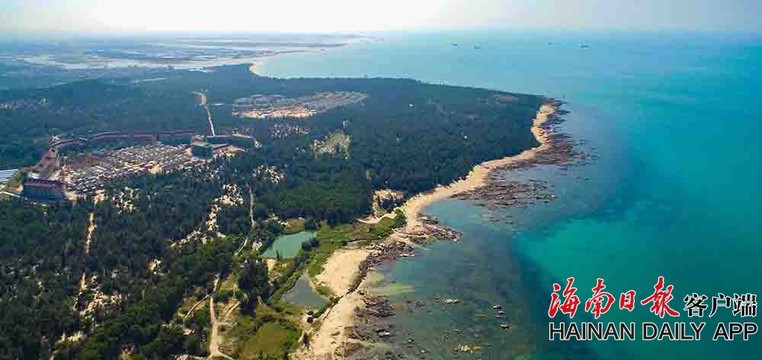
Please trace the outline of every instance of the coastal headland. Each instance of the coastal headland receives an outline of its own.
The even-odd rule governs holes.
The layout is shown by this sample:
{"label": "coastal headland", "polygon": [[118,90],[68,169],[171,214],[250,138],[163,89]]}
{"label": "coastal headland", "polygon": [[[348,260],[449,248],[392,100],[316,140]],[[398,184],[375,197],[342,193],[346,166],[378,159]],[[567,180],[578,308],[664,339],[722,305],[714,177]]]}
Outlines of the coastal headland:
{"label": "coastal headland", "polygon": [[[437,220],[424,215],[425,208],[436,201],[455,197],[477,199],[482,190],[489,194],[493,187],[501,188],[490,175],[497,170],[517,169],[541,164],[564,163],[575,157],[573,145],[566,136],[553,132],[553,125],[563,121],[560,117],[564,112],[560,101],[549,99],[537,110],[531,130],[539,145],[513,156],[487,161],[475,166],[466,177],[445,186],[439,186],[431,191],[417,195],[407,200],[399,209],[405,213],[406,225],[385,239],[383,243],[374,245],[362,250],[353,250],[351,261],[344,261],[349,254],[337,253],[330,258],[325,270],[334,273],[353,274],[352,284],[347,284],[348,278],[344,275],[341,280],[326,284],[337,294],[343,294],[336,304],[322,315],[318,320],[319,325],[310,332],[310,348],[303,347],[297,354],[297,358],[308,359],[364,357],[373,353],[374,343],[383,342],[391,336],[391,330],[386,327],[381,320],[394,314],[393,309],[383,297],[375,294],[366,278],[367,273],[380,263],[393,260],[397,258],[414,256],[415,246],[439,239],[457,240],[460,234],[438,224]],[[374,218],[364,221],[373,222]]]}
{"label": "coastal headland", "polygon": [[554,118],[560,104],[552,100],[542,105],[533,121],[532,132],[540,145],[522,152],[518,155],[487,161],[475,166],[465,178],[444,186],[440,186],[429,192],[417,195],[408,200],[401,208],[405,214],[407,222],[404,232],[408,234],[417,234],[426,227],[421,218],[424,209],[431,204],[436,201],[457,196],[487,186],[489,182],[491,172],[498,169],[510,168],[519,165],[530,165],[532,161],[554,149],[554,144],[550,143],[551,139],[548,122]]}

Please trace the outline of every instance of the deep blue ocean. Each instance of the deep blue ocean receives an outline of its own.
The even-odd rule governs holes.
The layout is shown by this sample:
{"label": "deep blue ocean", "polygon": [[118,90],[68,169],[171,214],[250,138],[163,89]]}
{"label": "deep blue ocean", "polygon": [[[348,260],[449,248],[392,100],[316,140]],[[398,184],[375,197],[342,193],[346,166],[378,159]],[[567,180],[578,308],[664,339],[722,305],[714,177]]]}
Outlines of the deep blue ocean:
{"label": "deep blue ocean", "polygon": [[[750,34],[558,33],[469,33],[405,34],[384,35],[378,40],[320,52],[277,57],[259,68],[264,75],[283,77],[406,77],[434,83],[481,87],[551,96],[565,101],[568,114],[561,130],[584,143],[579,149],[599,157],[594,163],[562,171],[552,165],[500,175],[510,179],[537,179],[549,182],[559,200],[508,210],[491,210],[466,201],[448,200],[435,203],[427,211],[464,234],[460,242],[431,244],[417,257],[390,264],[378,286],[405,312],[393,318],[399,332],[416,340],[415,350],[424,349],[435,358],[534,358],[701,359],[758,358],[762,350],[762,334],[753,335],[748,341],[711,341],[717,323],[734,321],[762,323],[756,318],[732,316],[729,309],[719,309],[714,317],[688,318],[683,297],[689,293],[707,294],[710,309],[712,296],[751,293],[762,295],[762,120],[759,107],[762,90],[762,36]],[[582,308],[598,277],[605,279],[606,289],[617,297],[626,290],[637,290],[637,303],[632,314],[614,307],[598,320],[605,322],[707,322],[700,341],[569,341],[548,341],[548,308],[553,285],[573,276],[582,304],[573,322],[594,321]],[[661,319],[638,302],[651,294],[658,275],[674,286],[670,305],[681,317]],[[405,306],[405,299],[424,300],[431,304],[421,310]],[[464,344],[481,347],[475,355],[459,353],[454,349]],[[460,299],[462,304],[449,306],[436,305],[435,297]],[[494,319],[492,304],[504,305],[507,319]],[[499,323],[511,322],[511,330],[500,330]],[[557,315],[554,321],[562,321],[567,315]]]}

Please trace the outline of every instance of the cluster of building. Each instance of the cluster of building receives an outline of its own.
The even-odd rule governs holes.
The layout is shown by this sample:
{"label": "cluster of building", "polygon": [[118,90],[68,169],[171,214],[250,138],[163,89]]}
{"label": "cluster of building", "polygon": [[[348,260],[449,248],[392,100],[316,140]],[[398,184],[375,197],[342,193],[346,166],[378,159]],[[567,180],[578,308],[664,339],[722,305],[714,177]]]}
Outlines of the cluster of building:
{"label": "cluster of building", "polygon": [[263,145],[253,137],[248,135],[238,134],[233,134],[231,135],[217,135],[195,138],[191,145],[191,154],[196,157],[207,159],[211,159],[214,155],[225,153],[229,151],[235,152],[241,148],[257,148]]}
{"label": "cluster of building", "polygon": [[[133,134],[114,132],[97,134],[87,138],[68,139],[64,140],[54,139],[48,150],[36,165],[31,168],[24,179],[22,196],[37,201],[56,201],[83,194],[93,193],[110,180],[147,174],[174,171],[197,165],[215,156],[232,150],[237,151],[241,148],[262,146],[252,136],[238,134],[203,137],[193,137],[191,132],[180,132],[160,134]],[[173,146],[160,143],[159,139],[186,137],[193,140],[190,144]],[[111,145],[126,146],[116,150],[101,150],[90,148],[93,144],[103,149],[103,141],[109,141]],[[75,155],[61,156],[62,149],[73,150],[84,150]]]}
{"label": "cluster of building", "polygon": [[[36,165],[32,167],[24,179],[22,196],[31,199],[45,201],[56,201],[65,199],[67,194],[67,188],[76,193],[85,193],[98,189],[106,180],[122,177],[138,175],[146,171],[140,168],[142,164],[139,160],[137,166],[127,162],[129,159],[112,158],[108,155],[94,150],[90,155],[72,157],[70,162],[62,163],[61,152],[67,150],[71,151],[109,145],[142,144],[150,145],[155,143],[159,140],[176,139],[181,136],[189,138],[193,135],[193,131],[177,131],[154,134],[148,133],[108,132],[98,133],[91,136],[69,139],[62,139],[54,138],[47,151]],[[149,152],[146,156],[152,156]]]}
{"label": "cluster of building", "polygon": [[254,137],[248,135],[242,134],[237,134],[235,133],[230,135],[224,135],[208,136],[205,138],[208,143],[216,145],[224,144],[228,144],[234,146],[245,148],[251,147],[258,148],[262,146]]}
{"label": "cluster of building", "polygon": [[67,161],[64,180],[67,190],[81,194],[92,193],[100,188],[105,181],[115,179],[139,175],[145,172],[136,167],[130,166],[125,163],[106,157],[84,155],[73,159],[69,162]]}
{"label": "cluster of building", "polygon": [[194,157],[203,158],[212,158],[214,154],[214,146],[208,142],[200,141],[195,141],[191,143],[191,153]]}
{"label": "cluster of building", "polygon": [[151,145],[129,147],[117,150],[111,153],[110,157],[123,163],[140,164],[140,169],[153,173],[172,171],[182,167],[188,160],[186,153],[187,146],[183,145],[177,146],[172,146],[160,144],[149,144]]}
{"label": "cluster of building", "polygon": [[311,95],[303,96],[295,98],[288,98],[281,95],[263,95],[259,94],[244,98],[236,99],[233,104],[232,112],[234,116],[239,116],[245,118],[265,119],[274,118],[304,118],[309,117],[321,112],[327,111],[333,108],[343,106],[362,101],[368,96],[357,92],[336,91],[338,92],[322,92]]}
{"label": "cluster of building", "polygon": [[15,176],[19,169],[7,169],[5,170],[0,170],[0,200],[6,200],[15,197],[19,195],[7,190],[9,184]]}
{"label": "cluster of building", "polygon": [[30,199],[55,201],[66,198],[67,192],[75,194],[84,194],[91,193],[101,188],[106,181],[145,174],[172,171],[190,165],[201,160],[191,158],[186,152],[187,146],[172,146],[160,144],[150,144],[132,146],[113,151],[93,151],[88,153],[68,156],[63,160],[56,148],[51,147],[38,164],[31,169],[24,180],[22,195]]}
{"label": "cluster of building", "polygon": [[62,182],[55,178],[55,176],[60,168],[60,164],[59,149],[51,146],[36,165],[32,167],[23,182],[23,196],[30,198],[48,200],[59,200],[64,198],[64,187]]}
{"label": "cluster of building", "polygon": [[285,138],[292,135],[304,135],[309,133],[309,130],[305,127],[287,123],[283,122],[279,122],[273,124],[270,128],[270,136],[276,139]]}
{"label": "cluster of building", "polygon": [[48,105],[48,100],[44,98],[39,99],[29,98],[26,99],[16,99],[4,102],[0,102],[0,110],[9,110],[21,108],[31,108]]}
{"label": "cluster of building", "polygon": [[15,175],[18,170],[19,169],[9,169],[5,170],[0,170],[0,184],[3,184],[9,181]]}
{"label": "cluster of building", "polygon": [[238,148],[258,148],[262,146],[254,137],[242,134],[232,134],[230,135],[218,135],[195,138],[191,145],[191,153],[194,157],[205,158],[211,158],[216,154],[220,154],[229,150],[235,151]]}
{"label": "cluster of building", "polygon": [[91,193],[99,189],[106,181],[145,174],[174,171],[188,166],[192,166],[201,161],[188,156],[185,145],[173,146],[158,144],[145,145],[128,147],[111,152],[96,152],[67,158],[63,167],[61,179],[65,182],[67,190],[80,194]]}
{"label": "cluster of building", "polygon": [[70,139],[56,139],[49,147],[58,149],[82,147],[98,145],[107,142],[145,143],[150,144],[159,141],[173,141],[179,139],[190,139],[195,133],[191,130],[176,131],[157,133],[139,133],[117,132],[105,132],[94,134],[88,137],[82,137]]}

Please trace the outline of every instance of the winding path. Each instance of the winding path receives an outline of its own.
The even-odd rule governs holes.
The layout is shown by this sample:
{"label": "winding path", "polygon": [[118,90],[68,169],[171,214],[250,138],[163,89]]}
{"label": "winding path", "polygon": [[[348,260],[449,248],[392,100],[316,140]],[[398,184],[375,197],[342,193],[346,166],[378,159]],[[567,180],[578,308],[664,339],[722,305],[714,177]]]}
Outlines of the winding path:
{"label": "winding path", "polygon": [[204,302],[209,295],[206,296],[193,305],[183,317],[183,319],[188,318],[195,310],[200,304]]}
{"label": "winding path", "polygon": [[[253,214],[253,205],[254,199],[253,194],[251,190],[251,188],[249,188],[249,195],[250,199],[249,210],[248,214],[251,225],[250,224],[251,228],[250,230],[254,230],[256,227],[256,222],[254,221]],[[248,245],[249,237],[247,236],[244,241],[240,248],[235,251],[233,255],[237,255]]]}
{"label": "winding path", "polygon": [[214,301],[213,296],[209,298],[210,315],[211,325],[211,333],[209,341],[209,355],[208,359],[213,359],[221,357],[233,360],[231,357],[223,353],[219,350],[219,346],[221,341],[218,328],[218,324],[215,313]]}
{"label": "winding path", "polygon": [[89,255],[90,251],[90,247],[92,238],[92,234],[95,229],[94,218],[94,213],[90,211],[89,218],[89,223],[87,231],[85,247],[85,255]]}
{"label": "winding path", "polygon": [[[85,255],[89,257],[92,234],[95,229],[94,218],[94,212],[90,212],[88,219],[89,222],[87,230],[85,245]],[[76,309],[77,303],[78,300],[87,289],[87,284],[86,271],[83,271],[79,282],[77,299],[71,309]]]}
{"label": "winding path", "polygon": [[256,223],[253,217],[253,210],[254,198],[252,190],[251,192],[251,188],[250,186],[248,190],[249,192],[250,201],[249,208],[249,217],[251,225],[252,230],[256,228]]}

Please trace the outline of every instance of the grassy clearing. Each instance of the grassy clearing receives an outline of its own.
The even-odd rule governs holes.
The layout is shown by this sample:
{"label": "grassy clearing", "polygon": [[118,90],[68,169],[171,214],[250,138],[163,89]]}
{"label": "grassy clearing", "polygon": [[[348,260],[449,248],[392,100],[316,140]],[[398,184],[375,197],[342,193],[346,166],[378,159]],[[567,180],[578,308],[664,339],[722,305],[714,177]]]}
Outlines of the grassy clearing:
{"label": "grassy clearing", "polygon": [[[342,224],[332,227],[323,222],[315,236],[319,242],[319,246],[310,250],[306,255],[310,258],[306,261],[306,268],[309,276],[313,278],[322,272],[324,265],[333,252],[351,243],[356,243],[359,245],[382,240],[391,234],[394,228],[401,226],[399,218],[385,218],[376,224],[366,224],[362,223],[348,224]],[[290,226],[293,231],[302,231],[304,224],[304,220],[293,219],[288,222],[287,228]],[[328,297],[332,296],[330,290],[318,288],[318,292]],[[293,285],[293,280],[287,285]],[[293,273],[298,275],[299,271]],[[404,218],[400,213],[399,217]]]}
{"label": "grassy clearing", "polygon": [[237,280],[238,282],[238,274],[236,273],[232,273],[220,284],[219,289],[223,291],[234,291],[238,289]]}
{"label": "grassy clearing", "polygon": [[261,355],[279,357],[290,352],[299,339],[299,331],[291,327],[284,326],[279,322],[270,322],[265,324],[257,331],[255,335],[246,341],[242,349],[240,357],[246,359],[254,359]]}
{"label": "grassy clearing", "polygon": [[313,151],[317,154],[329,154],[334,155],[341,154],[345,158],[349,158],[349,149],[352,139],[341,131],[331,133],[327,136],[324,141],[315,143],[313,146]]}
{"label": "grassy clearing", "polygon": [[[236,319],[234,327],[225,333],[226,343],[223,350],[237,358],[258,358],[261,353],[263,358],[281,358],[285,352],[289,352],[297,347],[301,332],[300,325],[300,318],[303,314],[304,309],[279,299],[287,292],[306,271],[309,277],[313,279],[322,272],[324,265],[333,252],[351,243],[360,245],[382,240],[392,233],[394,228],[400,226],[399,219],[386,218],[375,224],[343,224],[332,227],[326,223],[322,223],[316,235],[318,246],[307,251],[300,249],[295,258],[279,261],[274,272],[280,280],[276,282],[279,286],[266,305],[261,303],[257,308],[255,316],[240,316]],[[328,287],[317,285],[314,290],[330,300],[314,314],[318,315],[334,304],[338,299]],[[303,230],[304,220],[291,220],[286,227],[297,233]],[[223,286],[227,283],[231,279],[226,279]]]}
{"label": "grassy clearing", "polygon": [[312,259],[307,267],[308,274],[313,278],[321,272],[323,266],[333,252],[347,244],[351,239],[350,234],[354,227],[349,224],[343,224],[332,228],[327,226],[321,227],[316,236],[320,245],[315,249],[311,250]]}
{"label": "grassy clearing", "polygon": [[[275,266],[272,269],[269,274],[271,280],[281,276],[287,271],[294,259],[282,259],[276,262]],[[276,261],[275,259],[266,259],[269,260]]]}
{"label": "grassy clearing", "polygon": [[315,284],[314,287],[316,292],[317,292],[321,295],[329,299],[330,299],[336,296],[331,289],[324,285],[319,284]]}
{"label": "grassy clearing", "polygon": [[237,319],[236,326],[231,329],[226,336],[230,340],[228,344],[236,358],[247,359],[258,359],[261,353],[263,358],[269,357],[281,358],[283,354],[292,351],[297,345],[301,331],[294,323],[294,318],[298,316],[298,309],[293,306],[282,304],[271,307],[261,303],[257,308],[256,316],[242,316]]}
{"label": "grassy clearing", "polygon": [[[397,219],[390,218],[386,218],[375,224],[371,224],[357,223],[353,225],[349,224],[344,224],[333,227],[325,225],[321,227],[316,236],[320,243],[319,247],[311,251],[312,258],[307,267],[308,274],[313,279],[323,271],[323,266],[333,252],[351,243],[361,244],[379,241],[390,235],[395,227],[398,227],[400,223]],[[328,288],[321,286],[317,286],[316,289],[321,294],[330,298],[335,295]]]}
{"label": "grassy clearing", "polygon": [[352,241],[377,241],[383,239],[392,234],[394,228],[399,226],[397,220],[393,218],[384,218],[376,224],[366,224],[360,223],[354,227],[356,228],[351,235],[352,237]]}

